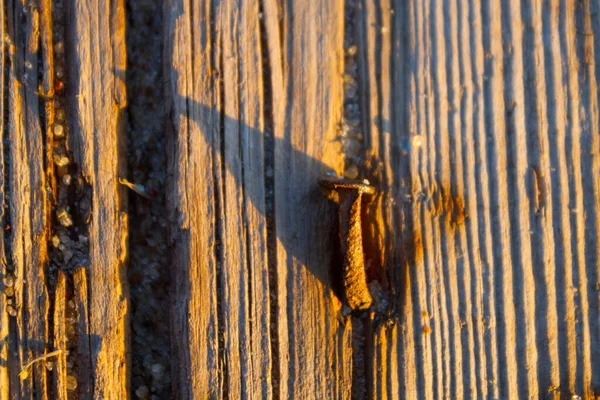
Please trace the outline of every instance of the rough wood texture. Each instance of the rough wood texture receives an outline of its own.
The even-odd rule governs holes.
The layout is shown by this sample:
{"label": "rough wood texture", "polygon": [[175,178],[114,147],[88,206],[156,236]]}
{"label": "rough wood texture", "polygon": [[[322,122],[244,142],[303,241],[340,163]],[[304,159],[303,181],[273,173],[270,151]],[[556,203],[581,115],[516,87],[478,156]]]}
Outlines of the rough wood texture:
{"label": "rough wood texture", "polygon": [[[167,191],[171,284],[172,394],[174,398],[377,398],[591,398],[600,393],[600,159],[597,57],[600,1],[468,0],[287,0],[164,0],[164,65],[169,175]],[[117,178],[126,177],[124,157],[125,58],[124,1],[65,0],[69,149],[75,158],[74,179],[81,173],[78,233],[89,241],[89,264],[62,267],[55,287],[47,255],[52,223],[50,203],[57,197],[50,129],[54,122],[53,73],[51,0],[34,3],[12,0],[2,2],[5,15],[2,80],[3,91],[1,199],[3,222],[0,238],[1,278],[16,277],[14,285],[0,287],[0,398],[128,398],[131,394],[128,370],[128,299],[124,269],[127,251],[126,193]],[[342,173],[349,149],[342,147],[350,78],[344,75],[351,51],[343,43],[356,43],[360,114],[365,165],[361,172],[379,191],[373,202],[365,204],[363,232],[367,263],[387,266],[387,276],[376,282],[367,269],[372,288],[389,286],[392,296],[372,290],[373,312],[350,314],[342,301],[337,211],[320,190],[317,179],[329,172]],[[53,381],[40,362],[23,381],[17,376],[23,364],[51,350],[49,340],[76,353],[76,371],[66,367],[66,357],[59,357]],[[74,335],[68,334],[66,299],[73,291]],[[398,318],[387,319],[380,313],[383,302],[390,299]],[[67,374],[77,379],[77,392],[66,391]],[[82,212],[88,199],[90,219]]]}
{"label": "rough wood texture", "polygon": [[[219,239],[216,194],[218,189],[215,175],[220,169],[214,160],[218,151],[219,111],[212,108],[218,101],[216,68],[210,64],[218,62],[212,54],[215,32],[212,28],[209,3],[196,4],[193,8],[185,1],[165,1],[165,50],[166,114],[172,119],[167,122],[169,171],[173,176],[171,184],[166,187],[170,222],[169,244],[172,248],[172,299],[171,330],[179,333],[180,340],[171,342],[173,362],[179,365],[178,372],[172,375],[173,390],[176,397],[191,398],[195,396],[218,398],[222,396],[224,360],[220,351],[220,337],[217,307],[218,264],[217,245]],[[196,23],[192,25],[194,9],[197,15]],[[193,224],[202,219],[202,225]]]}
{"label": "rough wood texture", "polygon": [[127,282],[125,274],[127,239],[126,189],[118,183],[118,178],[125,176],[125,137],[124,110],[126,106],[125,73],[126,66],[124,5],[123,1],[102,2],[72,0],[65,3],[67,14],[67,43],[65,50],[69,66],[68,87],[70,136],[76,161],[86,182],[91,201],[91,219],[87,228],[89,244],[89,265],[87,269],[89,293],[87,309],[89,343],[91,360],[92,394],[93,398],[127,398],[128,390],[127,350],[129,325],[128,320]]}
{"label": "rough wood texture", "polygon": [[[341,76],[343,51],[342,4],[292,2],[289,7],[281,8],[274,2],[264,2],[260,16],[258,7],[203,4],[169,3],[165,11],[167,95],[171,121],[169,157],[173,183],[168,193],[172,224],[171,243],[176,264],[173,270],[173,332],[186,332],[173,346],[181,369],[174,371],[175,394],[183,397],[258,395],[273,395],[283,397],[349,397],[352,386],[352,319],[340,325],[340,302],[333,292],[331,279],[332,253],[338,242],[333,234],[336,216],[316,185],[318,177],[340,165],[341,153],[335,139],[342,106]],[[274,277],[268,286],[265,274],[264,219],[274,212],[275,258],[272,267]],[[269,181],[268,168],[261,165],[267,135],[274,135],[273,179]],[[263,193],[265,182],[269,191],[275,187],[274,210],[270,212]],[[263,304],[262,297],[267,301],[259,324],[253,324],[252,308]],[[248,364],[246,349],[259,348],[257,365]],[[256,373],[264,356],[266,376]],[[262,378],[261,392],[251,379]],[[259,247],[249,247],[253,237]],[[239,377],[244,377],[246,386],[240,386]],[[255,20],[262,20],[261,33]],[[254,331],[246,333],[248,323]],[[267,117],[262,122],[261,108]],[[264,312],[274,307],[275,313]],[[193,43],[202,43],[199,50]]]}
{"label": "rough wood texture", "polygon": [[37,89],[39,30],[39,11],[21,1],[6,3],[8,27],[10,68],[8,72],[8,157],[5,161],[9,172],[8,180],[10,235],[9,262],[15,278],[14,291],[14,306],[17,310],[16,323],[10,335],[9,368],[11,396],[31,397],[34,391],[39,398],[47,398],[47,377],[43,363],[36,363],[27,379],[19,379],[20,367],[45,353],[48,345],[48,325],[47,320],[49,303],[45,281],[46,277],[49,203],[47,197],[44,163],[45,158],[43,133],[40,121],[40,104]]}
{"label": "rough wood texture", "polygon": [[[543,7],[535,1],[414,1],[368,0],[355,3],[364,135],[383,193],[373,205],[373,228],[398,299],[399,325],[370,323],[353,316],[342,326],[331,277],[334,215],[316,187],[317,177],[330,169],[340,173],[341,153],[334,140],[342,108],[343,3],[264,1],[256,28],[257,6],[243,3],[165,2],[167,94],[172,125],[169,169],[175,177],[170,192],[175,289],[173,329],[190,335],[174,345],[180,370],[175,372],[177,394],[186,397],[256,395],[290,397],[349,397],[352,385],[365,385],[364,395],[376,398],[486,398],[591,395],[600,390],[598,230],[600,226],[598,111],[595,32],[600,28],[596,2],[551,1]],[[276,235],[276,255],[271,259],[264,248],[264,217],[269,224],[269,205],[263,187],[274,188],[274,226],[266,235]],[[356,331],[367,333],[363,365],[358,365],[350,341]],[[263,297],[276,312],[256,321],[251,313]],[[274,180],[252,163],[269,165],[269,135],[273,132]],[[257,393],[254,380],[261,365],[270,372]],[[273,280],[253,281],[268,267]],[[269,50],[261,57],[256,48]],[[364,367],[364,380],[356,379]]]}
{"label": "rough wood texture", "polygon": [[[53,220],[49,205],[57,200],[54,173],[52,127],[54,123],[55,92],[54,77],[52,4],[50,0],[36,2],[12,1],[2,2],[2,11],[7,23],[3,28],[3,61],[11,62],[3,76],[6,127],[3,142],[3,205],[2,278],[14,278],[14,285],[3,285],[0,324],[0,398],[67,398],[65,356],[59,356],[54,383],[47,376],[46,362],[36,362],[26,378],[18,377],[23,365],[51,350],[50,336],[65,352],[67,345],[65,322],[66,282],[62,272],[57,279],[49,269],[48,241]],[[68,37],[68,91],[71,147],[90,196],[92,212],[88,232],[78,231],[89,236],[90,250],[89,265],[81,264],[92,280],[89,296],[85,278],[74,281],[86,288],[83,296],[78,287],[75,293],[80,310],[84,301],[85,315],[78,327],[84,329],[79,338],[83,343],[76,347],[86,351],[90,366],[85,365],[86,356],[82,357],[80,372],[88,371],[88,379],[83,379],[79,398],[127,398],[127,306],[126,281],[123,274],[126,251],[127,223],[123,189],[118,183],[118,177],[124,175],[122,159],[125,155],[123,113],[126,102],[124,82],[125,60],[123,3],[118,1],[100,5],[96,2],[64,1],[70,17]],[[54,297],[47,293],[55,287]],[[49,309],[54,311],[52,324]]]}
{"label": "rough wood texture", "polygon": [[[318,398],[348,398],[351,390],[351,347],[352,321],[347,318],[345,325],[339,315],[341,304],[332,289],[332,252],[338,245],[334,227],[336,223],[335,210],[326,200],[318,186],[317,178],[341,165],[341,156],[336,138],[342,110],[343,34],[343,1],[319,1],[311,2],[293,1],[278,9],[270,2],[266,19],[268,25],[280,24],[282,35],[280,41],[276,35],[269,36],[271,69],[283,71],[281,78],[274,76],[272,87],[273,94],[275,197],[275,213],[277,244],[276,264],[278,281],[275,294],[278,302],[277,328],[280,366],[280,394],[282,398],[300,398],[314,396]],[[275,33],[275,28],[267,31]]]}
{"label": "rough wood texture", "polygon": [[[599,166],[597,60],[598,45],[594,40],[600,26],[596,2],[551,1],[543,4],[533,1],[477,1],[363,2],[361,35],[365,38],[363,78],[367,80],[369,136],[390,169],[389,187],[396,203],[389,220],[404,237],[397,239],[409,267],[401,328],[383,329],[376,335],[374,346],[374,380],[377,398],[396,398],[398,392],[409,398],[566,397],[576,394],[588,398],[599,392],[600,346],[598,296],[599,269],[598,248]],[[406,222],[401,226],[393,224],[393,217]]]}
{"label": "rough wood texture", "polygon": [[174,175],[167,194],[171,215],[170,243],[174,263],[172,287],[173,297],[172,330],[182,335],[172,343],[176,366],[173,377],[175,398],[220,397],[225,393],[234,398],[268,398],[272,393],[268,272],[267,261],[263,140],[264,120],[258,3],[251,1],[226,1],[215,7],[209,2],[198,1],[190,2],[169,1],[165,3],[165,74],[169,128],[169,171]]}
{"label": "rough wood texture", "polygon": [[[173,304],[172,331],[179,334],[173,345],[176,368],[173,375],[175,397],[272,397],[333,396],[350,391],[349,325],[345,327],[338,322],[339,301],[332,294],[329,277],[331,232],[335,214],[316,186],[317,178],[329,169],[323,159],[339,162],[338,145],[330,145],[341,110],[342,3],[318,2],[314,4],[292,3],[290,10],[266,1],[263,13],[255,1],[213,3],[168,1],[165,5],[165,65],[167,112],[170,117],[169,171],[174,175],[168,195],[171,223],[170,243],[173,257]],[[277,231],[276,254],[270,266],[267,250],[267,228],[269,213],[265,190],[274,190],[276,208],[273,234]],[[271,138],[276,156],[268,167],[267,137]],[[280,38],[280,26],[288,36]],[[269,269],[276,271],[270,282]],[[283,50],[284,39],[290,49]]]}
{"label": "rough wood texture", "polygon": [[63,352],[55,357],[53,372],[54,398],[58,400],[67,400],[67,359],[67,322],[67,315],[66,278],[64,273],[59,272],[58,279],[54,296],[54,346],[56,350],[60,350]]}
{"label": "rough wood texture", "polygon": [[[2,280],[0,287],[0,398],[5,399],[9,398],[10,388],[8,362],[10,329],[9,331],[9,316],[7,308],[5,280],[9,271],[7,268],[8,261],[5,243],[5,235],[4,231],[7,217],[6,207],[7,201],[5,189],[6,187],[6,176],[5,171],[6,165],[4,140],[0,140],[0,163],[2,172],[0,176],[0,193],[1,197],[0,206],[0,214],[2,219],[0,233],[0,276]],[[0,86],[2,89],[2,95],[0,98],[0,106],[3,111],[6,102],[4,94],[6,86],[5,59],[7,46],[3,45],[0,49]],[[0,6],[0,31],[1,37],[5,37],[7,30],[5,22],[5,8]],[[4,117],[0,121],[0,130],[4,138],[5,124]]]}
{"label": "rough wood texture", "polygon": [[93,397],[94,381],[94,377],[92,374],[92,355],[90,347],[90,339],[87,334],[90,330],[88,307],[89,299],[88,294],[89,292],[86,271],[85,269],[79,269],[73,275],[74,295],[75,309],[77,321],[76,322],[76,338],[75,338],[77,350],[77,380],[78,384],[77,391],[79,398],[84,399],[88,399]]}

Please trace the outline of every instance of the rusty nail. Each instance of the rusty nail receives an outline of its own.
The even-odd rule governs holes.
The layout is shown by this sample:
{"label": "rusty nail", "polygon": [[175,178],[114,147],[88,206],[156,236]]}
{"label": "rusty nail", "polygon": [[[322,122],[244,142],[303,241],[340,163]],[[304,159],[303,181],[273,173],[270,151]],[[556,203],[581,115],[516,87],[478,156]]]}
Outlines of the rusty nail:
{"label": "rusty nail", "polygon": [[356,310],[365,310],[371,306],[372,300],[367,284],[362,241],[361,212],[361,205],[362,195],[373,195],[376,191],[367,181],[351,180],[334,177],[323,177],[319,179],[319,184],[325,188],[336,191],[339,196],[339,206],[338,210],[339,222],[339,234],[341,250],[343,257],[343,285],[346,299],[351,309]]}

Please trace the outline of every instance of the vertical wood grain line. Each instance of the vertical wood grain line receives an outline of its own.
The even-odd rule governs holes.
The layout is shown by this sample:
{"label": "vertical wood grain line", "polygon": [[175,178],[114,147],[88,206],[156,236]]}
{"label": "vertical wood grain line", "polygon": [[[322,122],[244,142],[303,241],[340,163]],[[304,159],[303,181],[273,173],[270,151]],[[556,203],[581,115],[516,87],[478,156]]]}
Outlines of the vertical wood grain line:
{"label": "vertical wood grain line", "polygon": [[491,219],[490,218],[491,234],[489,238],[494,249],[493,258],[495,303],[498,316],[495,334],[498,339],[498,370],[506,372],[499,375],[499,395],[504,398],[510,393],[516,393],[518,387],[517,378],[518,371],[514,368],[509,368],[508,363],[516,359],[516,348],[515,315],[512,284],[513,279],[510,258],[510,221],[506,201],[508,193],[506,169],[507,163],[506,156],[505,123],[506,107],[503,93],[505,85],[502,73],[503,51],[499,38],[503,36],[501,21],[503,9],[499,4],[493,1],[484,1],[482,7],[483,21],[482,25],[485,57],[483,74],[484,80],[484,99],[490,110],[485,115],[485,131],[491,135],[486,144],[489,153],[488,166]]}
{"label": "vertical wood grain line", "polygon": [[[484,13],[483,5],[470,7],[471,25],[471,36],[473,44],[471,69],[473,74],[475,87],[474,96],[475,107],[474,124],[474,152],[478,154],[477,160],[478,165],[475,184],[478,201],[477,214],[483,214],[477,219],[474,207],[469,207],[470,222],[475,227],[481,219],[481,223],[476,234],[482,251],[480,262],[485,271],[482,271],[483,315],[485,329],[484,334],[485,349],[487,362],[486,368],[488,375],[487,388],[488,396],[499,397],[498,349],[496,331],[497,327],[494,261],[492,235],[492,213],[489,187],[490,183],[488,152],[489,147],[486,132],[486,113],[488,108],[484,83],[486,79],[484,75],[486,64],[486,57],[490,56],[485,50]],[[485,389],[481,389],[485,394]]]}
{"label": "vertical wood grain line", "polygon": [[599,9],[600,2],[595,0],[586,2],[583,10],[585,15],[584,19],[585,51],[588,60],[584,65],[582,76],[580,76],[583,94],[582,98],[585,103],[584,134],[582,138],[582,171],[583,181],[587,183],[583,195],[586,225],[585,234],[586,250],[585,254],[586,270],[590,285],[589,299],[590,303],[590,316],[591,378],[590,387],[598,393],[600,389],[600,318],[596,317],[600,314],[600,258],[598,254],[600,247],[600,238],[598,232],[600,228],[600,216],[598,210],[600,203],[600,182],[596,178],[600,172],[600,142],[599,137],[596,133],[600,130],[598,118],[599,109],[598,102],[598,81],[600,77],[600,68],[596,67],[595,61],[600,54],[600,14],[594,11]]}

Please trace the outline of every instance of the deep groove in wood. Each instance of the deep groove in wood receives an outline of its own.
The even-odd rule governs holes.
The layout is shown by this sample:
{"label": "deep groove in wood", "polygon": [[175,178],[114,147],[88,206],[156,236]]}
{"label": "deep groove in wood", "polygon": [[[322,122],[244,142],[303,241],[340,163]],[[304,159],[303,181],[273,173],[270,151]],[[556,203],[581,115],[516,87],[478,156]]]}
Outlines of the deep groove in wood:
{"label": "deep groove in wood", "polygon": [[[226,156],[225,149],[225,94],[223,78],[224,65],[223,34],[219,32],[218,37],[212,38],[213,44],[218,50],[218,71],[217,90],[218,100],[217,104],[219,119],[217,141],[218,146],[213,146],[215,165],[214,171],[215,193],[215,207],[214,211],[215,223],[215,255],[216,265],[217,299],[218,343],[219,368],[222,375],[222,399],[228,399],[230,382],[228,361],[226,355],[224,326],[225,326],[224,296],[225,284],[223,270],[225,266],[223,237],[224,231],[223,223],[224,207],[227,201],[225,197]],[[221,11],[218,7],[214,7],[215,12]],[[214,14],[217,18],[221,16]]]}
{"label": "deep groove in wood", "polygon": [[264,172],[265,213],[267,240],[268,288],[270,323],[269,331],[271,355],[271,383],[274,399],[280,398],[279,390],[280,384],[280,363],[279,354],[277,309],[279,305],[279,300],[277,296],[278,279],[277,268],[277,236],[274,211],[275,207],[275,198],[274,194],[275,182],[274,168],[275,164],[275,143],[273,133],[274,128],[273,115],[273,100],[271,70],[271,63],[269,49],[268,36],[265,25],[264,0],[259,0],[259,20],[261,55],[262,78],[263,88],[263,107],[264,129],[263,135],[264,157]]}
{"label": "deep groove in wood", "polygon": [[157,2],[153,0],[127,0],[125,5],[127,21],[126,33],[127,65],[126,79],[128,96],[127,129],[127,170],[125,178],[135,184],[143,185],[146,196],[131,192],[129,198],[129,219],[128,277],[131,303],[131,396],[155,396],[163,398],[172,396],[171,385],[168,378],[172,361],[169,352],[171,330],[166,322],[170,318],[169,289],[176,285],[169,279],[170,267],[168,244],[168,222],[165,189],[168,185],[166,137],[165,128],[165,99],[162,86],[165,74],[163,66],[164,31],[165,27],[162,13],[157,12]]}
{"label": "deep groove in wood", "polygon": [[[67,46],[67,35],[65,27],[68,12],[65,1],[47,1],[46,18],[47,31],[42,31],[46,43],[41,50],[47,50],[48,64],[47,78],[49,82],[44,82],[44,94],[50,107],[46,113],[48,120],[46,124],[48,143],[48,172],[51,176],[50,181],[53,185],[52,207],[54,214],[49,220],[49,287],[53,290],[57,289],[57,280],[62,273],[65,277],[63,295],[74,292],[73,274],[77,268],[85,267],[89,258],[89,247],[81,242],[81,238],[87,238],[88,230],[86,222],[87,216],[77,204],[81,199],[81,191],[87,191],[88,187],[80,178],[79,166],[74,162],[74,156],[69,141],[71,137],[70,121],[73,113],[67,105],[67,96],[62,88],[69,76]],[[79,347],[73,336],[62,332],[61,344],[64,354],[60,356],[60,365],[53,370],[53,389],[61,399],[65,394],[73,398],[76,394],[73,388],[66,392],[68,379],[75,379],[76,371],[84,366],[80,364],[80,358],[76,356]],[[67,298],[57,299],[55,293],[50,291],[52,301],[48,319],[51,329],[63,325],[72,324],[75,330],[74,320],[58,321],[53,320],[58,316],[66,317],[69,312],[71,316],[75,311],[68,307]],[[52,156],[57,154],[66,156],[71,161],[66,168],[56,166]],[[74,226],[63,226],[58,215],[61,209],[67,211]],[[54,312],[56,301],[62,302],[63,311],[58,313]],[[87,339],[88,331],[78,333]],[[66,253],[71,253],[71,258],[67,259]],[[62,127],[62,133],[59,132],[58,126]],[[83,382],[78,381],[79,385],[85,386]],[[69,367],[65,365],[67,358]],[[50,340],[56,339],[51,335]]]}
{"label": "deep groove in wood", "polygon": [[[0,223],[1,230],[0,234],[1,246],[0,261],[2,270],[0,274],[3,279],[9,275],[14,268],[11,247],[11,212],[8,197],[10,193],[10,164],[9,159],[10,153],[9,142],[9,106],[8,97],[9,89],[10,59],[11,43],[2,42],[1,82],[2,92],[0,100],[2,109],[0,154],[2,158],[1,162],[2,174],[0,210],[0,215],[2,219]],[[18,391],[13,386],[13,380],[10,368],[15,368],[12,355],[15,351],[16,326],[13,317],[9,315],[8,301],[11,296],[7,296],[6,290],[3,283],[0,293],[0,357],[5,361],[5,365],[0,365],[0,397],[12,398],[17,396]],[[3,4],[0,8],[0,21],[2,25],[1,34],[4,39],[8,33],[8,13]]]}
{"label": "deep groove in wood", "polygon": [[[253,336],[254,331],[253,327],[254,323],[252,316],[254,299],[253,276],[253,269],[258,267],[252,264],[251,243],[251,236],[253,232],[251,229],[247,201],[249,196],[246,185],[246,165],[247,161],[244,155],[248,145],[248,142],[244,140],[243,132],[244,116],[240,109],[242,101],[241,93],[238,93],[236,100],[238,108],[238,116],[236,114],[238,138],[237,136],[240,173],[240,181],[237,183],[240,189],[241,203],[241,210],[240,214],[243,227],[243,233],[245,237],[242,241],[245,245],[242,256],[246,271],[246,285],[245,289],[247,301],[247,305],[242,305],[243,309],[240,314],[247,318],[249,337],[244,339],[245,332],[242,326],[238,349],[242,364],[246,356],[249,360],[251,366],[254,355],[254,351],[259,351],[259,348],[254,347],[256,338]],[[239,82],[243,82],[241,66],[241,55],[240,42],[237,37],[233,46],[235,50],[236,68],[236,73]],[[244,398],[248,396],[252,393],[248,388],[252,383],[242,378],[241,387],[241,393]],[[242,365],[241,376],[248,376],[249,371]],[[249,353],[245,354],[243,345],[247,338]],[[246,137],[247,141],[252,139]]]}
{"label": "deep groove in wood", "polygon": [[[42,127],[42,143],[44,155],[43,160],[43,168],[45,172],[46,184],[44,188],[47,197],[46,202],[46,239],[50,245],[53,226],[52,205],[56,204],[56,181],[52,156],[54,147],[52,129],[55,118],[54,85],[54,65],[53,42],[52,4],[51,0],[42,0],[39,5],[40,17],[40,26],[38,58],[37,63],[42,68],[38,73],[38,79],[43,84],[38,86],[37,90],[43,92],[39,94],[40,123]],[[46,267],[45,283],[49,301],[47,320],[48,341],[47,346],[48,351],[57,350],[55,334],[55,327],[62,321],[55,321],[56,315],[55,310],[57,282],[56,268],[52,267],[52,252],[48,250],[48,256]],[[48,398],[61,398],[56,393],[58,384],[56,379],[58,371],[46,374],[46,385],[48,389]],[[64,304],[65,298],[58,301]],[[66,375],[57,378],[66,378]]]}

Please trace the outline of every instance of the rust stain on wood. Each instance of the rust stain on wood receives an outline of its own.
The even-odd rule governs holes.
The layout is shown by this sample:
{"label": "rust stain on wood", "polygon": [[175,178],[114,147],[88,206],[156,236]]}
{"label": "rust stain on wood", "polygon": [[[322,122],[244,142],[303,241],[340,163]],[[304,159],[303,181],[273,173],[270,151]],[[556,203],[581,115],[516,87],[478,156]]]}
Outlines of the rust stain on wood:
{"label": "rust stain on wood", "polygon": [[468,218],[468,213],[465,207],[464,199],[453,189],[447,184],[442,184],[438,185],[434,185],[429,194],[431,205],[431,215],[435,217],[443,216],[446,222],[454,229],[464,224],[466,218]]}

